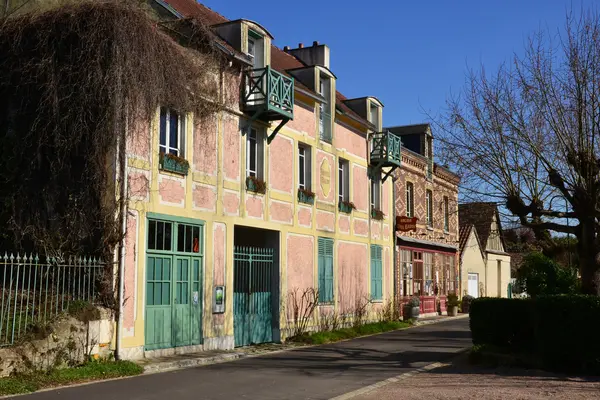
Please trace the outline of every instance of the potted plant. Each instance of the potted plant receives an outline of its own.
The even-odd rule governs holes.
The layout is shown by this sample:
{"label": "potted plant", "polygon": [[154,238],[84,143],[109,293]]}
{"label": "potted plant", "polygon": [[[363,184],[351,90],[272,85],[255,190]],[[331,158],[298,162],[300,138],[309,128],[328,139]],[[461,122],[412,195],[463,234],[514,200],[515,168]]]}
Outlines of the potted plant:
{"label": "potted plant", "polygon": [[383,220],[385,216],[385,214],[381,210],[374,208],[373,208],[371,212],[371,215],[374,220]]}
{"label": "potted plant", "polygon": [[470,305],[474,298],[474,297],[469,295],[465,295],[462,299],[462,313],[469,313],[470,311]]}
{"label": "potted plant", "polygon": [[457,316],[459,303],[458,296],[454,293],[449,293],[447,297],[447,315],[450,316]]}
{"label": "potted plant", "polygon": [[258,178],[254,176],[248,176],[246,180],[246,186],[247,190],[253,192],[263,194],[267,193],[266,192],[266,182],[265,182]]}
{"label": "potted plant", "polygon": [[339,206],[339,211],[345,213],[351,213],[353,209],[354,211],[356,208],[356,207],[353,202],[347,201],[340,201]]}
{"label": "potted plant", "polygon": [[315,197],[315,193],[308,189],[303,188],[299,188],[298,191],[298,201],[302,203],[313,205]]}
{"label": "potted plant", "polygon": [[404,320],[414,319],[418,319],[420,312],[420,300],[418,296],[412,296],[407,303],[404,304],[403,312]]}

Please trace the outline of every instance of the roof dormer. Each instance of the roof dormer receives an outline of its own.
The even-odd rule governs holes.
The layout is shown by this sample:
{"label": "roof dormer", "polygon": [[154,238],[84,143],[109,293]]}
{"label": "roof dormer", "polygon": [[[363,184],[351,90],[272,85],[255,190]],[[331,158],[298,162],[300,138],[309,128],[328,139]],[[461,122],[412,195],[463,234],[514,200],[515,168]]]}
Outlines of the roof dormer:
{"label": "roof dormer", "polygon": [[253,61],[253,68],[263,68],[270,65],[270,56],[271,44],[273,37],[268,30],[259,24],[253,21],[244,19],[239,19],[212,26],[218,35],[232,45],[235,49],[248,55]]}
{"label": "roof dormer", "polygon": [[360,116],[371,124],[374,132],[382,132],[382,112],[384,105],[380,100],[372,96],[365,97],[345,100],[344,103]]}

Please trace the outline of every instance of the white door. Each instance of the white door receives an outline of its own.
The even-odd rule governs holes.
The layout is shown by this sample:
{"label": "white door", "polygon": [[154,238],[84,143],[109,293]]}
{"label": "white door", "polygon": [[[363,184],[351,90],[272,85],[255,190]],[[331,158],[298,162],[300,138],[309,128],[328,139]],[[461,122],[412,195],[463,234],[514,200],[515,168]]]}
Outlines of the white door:
{"label": "white door", "polygon": [[[265,68],[264,55],[263,40],[251,37],[248,37],[248,55],[250,55],[253,61],[253,70]],[[252,93],[249,93],[247,98],[248,104],[253,105],[260,101],[265,101],[264,96],[258,92],[266,90],[264,85],[266,82],[264,77],[262,84],[255,88],[254,85],[247,85],[246,91],[252,90]],[[256,72],[251,72],[252,76],[255,78],[264,73],[264,71],[260,71]]]}
{"label": "white door", "polygon": [[473,297],[477,298],[478,296],[478,274],[474,273],[469,273],[468,276],[468,294]]}

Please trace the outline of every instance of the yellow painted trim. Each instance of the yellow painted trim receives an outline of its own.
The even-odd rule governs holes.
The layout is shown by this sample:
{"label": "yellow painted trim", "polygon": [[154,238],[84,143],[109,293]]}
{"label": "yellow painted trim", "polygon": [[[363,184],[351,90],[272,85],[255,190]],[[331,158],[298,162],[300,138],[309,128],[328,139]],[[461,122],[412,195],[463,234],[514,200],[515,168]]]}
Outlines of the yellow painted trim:
{"label": "yellow painted trim", "polygon": [[213,186],[217,186],[217,177],[208,175],[202,173],[194,172],[192,175],[192,180],[195,182]]}
{"label": "yellow painted trim", "polygon": [[128,166],[135,168],[146,170],[150,170],[151,166],[149,161],[133,157],[128,157]]}
{"label": "yellow painted trim", "polygon": [[281,201],[289,203],[293,203],[294,198],[292,195],[273,191],[274,190],[270,190],[269,193],[269,198],[275,200]]}

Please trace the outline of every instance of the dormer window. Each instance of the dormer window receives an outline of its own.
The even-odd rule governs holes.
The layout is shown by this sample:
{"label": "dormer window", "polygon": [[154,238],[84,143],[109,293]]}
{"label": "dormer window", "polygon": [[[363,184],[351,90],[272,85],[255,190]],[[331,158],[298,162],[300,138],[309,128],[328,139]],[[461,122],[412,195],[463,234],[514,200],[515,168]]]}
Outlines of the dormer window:
{"label": "dormer window", "polygon": [[379,131],[379,109],[376,105],[371,103],[370,105],[369,116],[369,122],[375,126],[377,131],[378,129]]}
{"label": "dormer window", "polygon": [[321,75],[319,81],[319,92],[325,100],[324,102],[320,104],[319,122],[319,126],[320,138],[330,144],[332,139],[331,128],[331,81],[329,77]]}
{"label": "dormer window", "polygon": [[256,69],[265,67],[264,52],[264,41],[262,36],[252,30],[249,30],[248,33],[247,54],[252,58],[253,62],[253,68]]}

